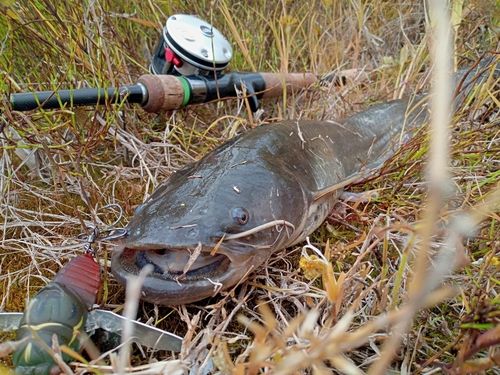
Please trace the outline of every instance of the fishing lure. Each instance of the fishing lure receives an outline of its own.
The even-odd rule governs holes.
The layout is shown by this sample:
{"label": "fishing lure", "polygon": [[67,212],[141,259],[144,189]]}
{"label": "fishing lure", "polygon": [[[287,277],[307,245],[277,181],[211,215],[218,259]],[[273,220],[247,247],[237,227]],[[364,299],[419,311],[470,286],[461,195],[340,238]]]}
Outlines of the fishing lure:
{"label": "fishing lure", "polygon": [[[17,374],[53,374],[57,368],[56,361],[47,349],[52,347],[53,335],[57,336],[58,345],[66,345],[74,351],[79,351],[85,342],[82,336],[87,318],[88,310],[93,304],[97,295],[100,284],[100,269],[90,253],[86,253],[71,260],[56,276],[52,281],[34,296],[25,311],[18,330],[16,339],[20,340],[26,337],[35,336],[39,337],[30,339],[13,353],[13,362]],[[73,359],[68,354],[62,353],[62,361],[67,362]]]}
{"label": "fishing lure", "polygon": [[[86,237],[85,253],[74,258],[62,268],[52,281],[33,297],[25,311],[19,326],[16,339],[21,340],[25,338],[29,338],[23,345],[15,350],[13,356],[13,362],[17,374],[30,375],[49,375],[59,373],[60,369],[50,351],[54,337],[56,338],[59,346],[65,345],[77,353],[83,346],[85,342],[85,326],[88,315],[88,311],[93,305],[100,287],[100,266],[94,259],[95,252],[91,245],[97,240],[101,233],[95,226],[90,235],[82,234],[78,238]],[[114,233],[100,240],[119,238],[124,232],[120,229],[111,229],[107,230]],[[73,358],[69,355],[62,352],[62,360],[67,363]],[[117,206],[113,204],[103,207]],[[113,225],[121,219],[121,212],[120,217]]]}

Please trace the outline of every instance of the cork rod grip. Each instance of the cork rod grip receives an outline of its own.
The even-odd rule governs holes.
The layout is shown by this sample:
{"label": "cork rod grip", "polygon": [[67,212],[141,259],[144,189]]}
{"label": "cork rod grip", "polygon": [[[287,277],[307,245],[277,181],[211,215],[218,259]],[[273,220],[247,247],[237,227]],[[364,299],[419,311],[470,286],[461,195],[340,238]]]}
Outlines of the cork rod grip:
{"label": "cork rod grip", "polygon": [[309,87],[318,81],[316,75],[309,73],[292,73],[288,74],[272,73],[260,73],[266,83],[266,91],[263,93],[262,98],[269,98],[283,96],[284,86],[288,92],[296,92]]}
{"label": "cork rod grip", "polygon": [[148,94],[148,99],[146,103],[142,105],[143,109],[148,112],[154,113],[167,110],[179,109],[183,105],[185,98],[185,89],[178,77],[171,75],[143,75],[139,78],[138,83],[142,84],[147,88]]}
{"label": "cork rod grip", "polygon": [[230,73],[221,76],[216,80],[206,77],[196,77],[192,76],[180,77],[169,75],[144,75],[139,78],[138,83],[146,87],[148,94],[147,101],[141,105],[145,111],[152,113],[180,108],[186,105],[207,102],[217,98],[238,97],[235,87],[244,83],[249,91],[250,87],[256,94],[262,93],[262,99],[282,96],[285,89],[289,92],[295,92],[308,87],[317,82],[316,75],[309,73],[277,74],[271,73]]}

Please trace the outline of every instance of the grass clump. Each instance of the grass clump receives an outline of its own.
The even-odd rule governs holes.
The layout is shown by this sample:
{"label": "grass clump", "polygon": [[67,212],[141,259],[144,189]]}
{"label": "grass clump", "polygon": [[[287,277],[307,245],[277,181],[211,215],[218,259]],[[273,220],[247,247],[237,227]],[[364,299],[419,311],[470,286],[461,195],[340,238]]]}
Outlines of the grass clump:
{"label": "grass clump", "polygon": [[[59,2],[35,1],[0,3],[4,13],[0,18],[0,89],[4,105],[1,118],[0,201],[1,218],[0,311],[23,311],[25,298],[46,284],[67,260],[81,254],[83,246],[75,237],[93,224],[105,225],[115,220],[98,213],[98,209],[112,202],[124,208],[123,226],[132,217],[134,209],[172,172],[197,159],[237,133],[261,123],[288,118],[326,119],[344,117],[377,103],[429,89],[431,80],[433,42],[428,7],[422,2],[344,1],[313,0],[308,3],[260,0],[249,4],[227,0],[188,2],[146,2],[105,0],[98,2]],[[385,164],[378,176],[351,187],[353,191],[377,190],[378,196],[369,204],[342,203],[335,215],[311,236],[311,242],[332,264],[315,280],[307,280],[300,269],[301,247],[279,252],[237,289],[197,304],[169,308],[140,303],[138,317],[185,337],[183,352],[174,358],[168,352],[143,355],[136,349],[131,366],[159,374],[159,364],[197,366],[202,371],[213,363],[221,373],[316,373],[380,374],[385,366],[397,372],[462,374],[483,371],[498,373],[498,268],[499,226],[494,197],[497,193],[499,141],[498,89],[493,78],[480,88],[475,101],[460,108],[451,121],[449,174],[453,193],[436,207],[425,260],[438,265],[451,232],[449,225],[458,214],[469,214],[471,227],[477,224],[474,236],[455,239],[457,270],[447,275],[414,304],[415,295],[422,291],[429,263],[418,264],[415,248],[421,245],[428,205],[429,133],[424,129]],[[12,92],[87,87],[111,87],[133,83],[146,71],[162,25],[174,13],[193,13],[215,25],[231,41],[235,54],[230,66],[231,71],[312,72],[319,74],[350,69],[353,76],[340,86],[329,85],[261,104],[263,111],[253,119],[237,101],[226,101],[159,114],[147,114],[135,105],[119,105],[20,113],[9,110],[8,97]],[[492,0],[455,2],[454,57],[459,68],[498,47],[498,8]],[[97,302],[105,309],[119,309],[124,299],[123,289],[107,274],[105,291]],[[97,244],[105,274],[112,244]],[[100,372],[113,372],[116,368],[100,366]],[[112,355],[105,360],[114,365]]]}

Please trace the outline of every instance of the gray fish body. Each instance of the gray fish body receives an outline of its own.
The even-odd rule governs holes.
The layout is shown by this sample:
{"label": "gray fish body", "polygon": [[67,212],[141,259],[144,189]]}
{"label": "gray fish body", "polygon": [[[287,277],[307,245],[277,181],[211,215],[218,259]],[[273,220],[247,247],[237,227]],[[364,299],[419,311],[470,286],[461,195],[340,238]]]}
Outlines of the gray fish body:
{"label": "gray fish body", "polygon": [[198,161],[174,173],[166,182],[156,189],[148,200],[142,205],[129,224],[128,233],[120,250],[112,256],[112,272],[123,285],[129,275],[137,274],[144,265],[151,264],[154,269],[143,285],[143,299],[157,304],[176,305],[196,301],[213,295],[219,291],[228,289],[244,280],[249,273],[263,263],[274,251],[300,242],[323,222],[342,192],[342,187],[382,164],[411,130],[424,125],[427,115],[425,96],[416,96],[412,100],[402,99],[380,104],[340,121],[284,121],[261,126],[241,134],[208,154]]}

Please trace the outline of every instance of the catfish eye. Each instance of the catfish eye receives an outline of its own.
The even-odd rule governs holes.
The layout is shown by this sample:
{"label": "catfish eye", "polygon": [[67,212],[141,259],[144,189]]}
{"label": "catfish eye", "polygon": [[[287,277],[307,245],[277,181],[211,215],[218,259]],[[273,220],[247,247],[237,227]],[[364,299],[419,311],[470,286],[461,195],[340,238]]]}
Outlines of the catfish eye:
{"label": "catfish eye", "polygon": [[243,225],[247,223],[249,219],[249,215],[247,211],[243,208],[237,207],[239,208],[234,208],[232,212],[232,217],[234,221],[238,224]]}

